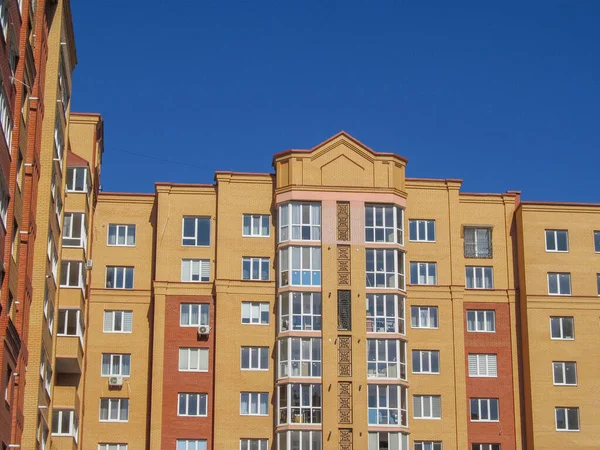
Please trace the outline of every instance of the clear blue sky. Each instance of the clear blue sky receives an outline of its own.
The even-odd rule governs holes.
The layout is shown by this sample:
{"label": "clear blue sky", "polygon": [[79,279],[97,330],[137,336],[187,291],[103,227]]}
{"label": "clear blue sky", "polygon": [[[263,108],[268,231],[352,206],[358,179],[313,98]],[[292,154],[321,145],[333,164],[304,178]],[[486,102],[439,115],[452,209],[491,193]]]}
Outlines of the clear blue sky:
{"label": "clear blue sky", "polygon": [[105,155],[101,181],[105,191],[153,192],[155,181],[212,183],[215,170],[271,172],[272,154],[290,148],[309,148],[343,129],[375,150],[397,153],[409,159],[407,174],[412,177],[463,178],[463,191],[496,192],[521,189],[525,200],[600,202],[600,1],[414,1],[248,1],[244,2],[212,1],[107,0],[101,3],[75,0],[72,5],[79,63],[75,71],[72,111],[99,112],[105,117]]}

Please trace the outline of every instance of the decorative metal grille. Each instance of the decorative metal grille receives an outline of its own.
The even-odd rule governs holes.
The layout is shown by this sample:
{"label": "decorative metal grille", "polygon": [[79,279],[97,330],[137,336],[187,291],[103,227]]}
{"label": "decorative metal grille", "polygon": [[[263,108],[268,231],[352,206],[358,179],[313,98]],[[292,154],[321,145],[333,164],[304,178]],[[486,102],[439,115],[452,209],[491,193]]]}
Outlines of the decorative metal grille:
{"label": "decorative metal grille", "polygon": [[351,276],[350,271],[351,267],[350,258],[350,245],[338,245],[337,248],[338,279],[338,284],[342,286],[350,286],[351,280]]}
{"label": "decorative metal grille", "polygon": [[337,202],[337,241],[350,241],[350,206],[349,202]]}
{"label": "decorative metal grille", "polygon": [[339,450],[352,450],[353,448],[352,429],[339,429]]}
{"label": "decorative metal grille", "polygon": [[492,228],[484,228],[464,227],[464,258],[493,258],[492,239]]}
{"label": "decorative metal grille", "polygon": [[351,336],[338,336],[338,376],[343,377],[352,377],[352,340]]}
{"label": "decorative metal grille", "polygon": [[338,382],[338,422],[341,424],[351,424],[353,419],[352,418],[352,382]]}
{"label": "decorative metal grille", "polygon": [[351,290],[338,290],[338,330],[345,331],[351,331]]}

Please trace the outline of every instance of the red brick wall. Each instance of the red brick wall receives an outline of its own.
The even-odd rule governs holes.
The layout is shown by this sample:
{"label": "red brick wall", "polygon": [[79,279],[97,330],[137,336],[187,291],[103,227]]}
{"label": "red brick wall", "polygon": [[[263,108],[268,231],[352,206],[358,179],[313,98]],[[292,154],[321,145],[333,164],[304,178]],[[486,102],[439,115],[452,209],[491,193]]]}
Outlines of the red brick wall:
{"label": "red brick wall", "polygon": [[[166,296],[165,328],[164,369],[163,389],[162,450],[176,449],[176,439],[207,439],[207,448],[212,448],[213,411],[214,389],[214,335],[215,312],[213,298],[209,296]],[[210,303],[210,323],[211,331],[207,339],[199,339],[196,327],[180,327],[180,303]],[[209,361],[208,372],[179,372],[179,347],[192,347],[209,348]],[[207,417],[178,417],[178,393],[208,393]]]}
{"label": "red brick wall", "polygon": [[[474,309],[487,310],[495,310],[496,318],[496,333],[480,333],[468,332],[465,323],[465,359],[468,427],[469,450],[472,443],[500,443],[502,450],[512,450],[516,448],[513,387],[513,375],[511,341],[511,329],[509,308],[507,304],[495,303],[465,303],[463,317],[466,317],[466,311]],[[477,378],[468,376],[468,353],[497,354],[498,378]],[[499,398],[499,422],[470,422],[470,398]]]}

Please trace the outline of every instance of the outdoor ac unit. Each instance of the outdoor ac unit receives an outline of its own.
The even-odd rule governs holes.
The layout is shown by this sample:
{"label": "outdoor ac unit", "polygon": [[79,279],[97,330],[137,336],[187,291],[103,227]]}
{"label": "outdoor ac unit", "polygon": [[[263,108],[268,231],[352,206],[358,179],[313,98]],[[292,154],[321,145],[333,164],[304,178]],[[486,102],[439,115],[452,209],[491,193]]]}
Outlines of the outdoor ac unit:
{"label": "outdoor ac unit", "polygon": [[86,266],[85,264],[86,269],[91,270],[93,266],[93,261],[92,259],[88,259],[86,262]]}
{"label": "outdoor ac unit", "polygon": [[119,376],[111,376],[113,377],[109,377],[109,386],[114,387],[121,387],[123,384],[123,377]]}
{"label": "outdoor ac unit", "polygon": [[198,327],[198,334],[201,336],[208,335],[210,331],[210,327],[207,325],[203,325]]}

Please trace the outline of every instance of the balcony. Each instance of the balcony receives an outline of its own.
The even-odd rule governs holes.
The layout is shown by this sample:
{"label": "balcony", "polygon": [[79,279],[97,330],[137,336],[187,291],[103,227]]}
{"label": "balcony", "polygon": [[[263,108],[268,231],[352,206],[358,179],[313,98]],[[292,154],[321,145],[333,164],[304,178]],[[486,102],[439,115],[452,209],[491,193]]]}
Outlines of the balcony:
{"label": "balcony", "polygon": [[51,437],[52,447],[50,447],[50,450],[78,450],[78,446],[76,441],[73,436],[55,435]]}
{"label": "balcony", "polygon": [[63,373],[80,374],[82,370],[83,349],[81,339],[79,336],[57,336],[56,363],[56,371],[58,374]]}

